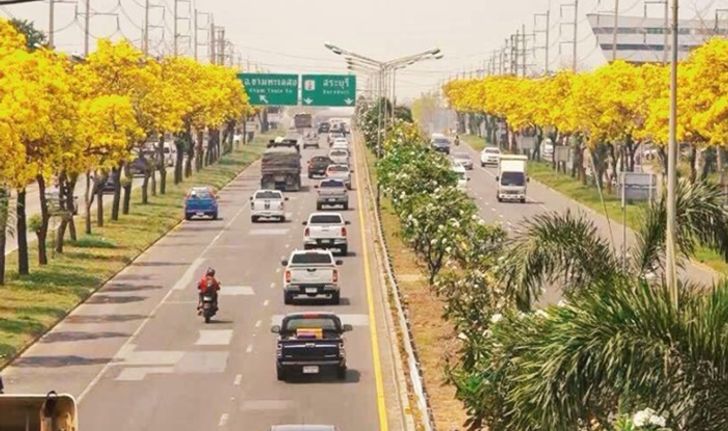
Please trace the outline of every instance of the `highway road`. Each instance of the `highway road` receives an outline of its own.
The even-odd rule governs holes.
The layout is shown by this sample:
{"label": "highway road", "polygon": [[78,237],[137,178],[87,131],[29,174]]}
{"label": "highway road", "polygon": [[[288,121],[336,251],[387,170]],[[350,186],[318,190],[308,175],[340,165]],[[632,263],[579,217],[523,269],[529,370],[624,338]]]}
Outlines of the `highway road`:
{"label": "highway road", "polygon": [[[468,192],[474,199],[478,206],[481,215],[485,221],[501,223],[506,230],[513,232],[524,221],[542,213],[553,211],[561,213],[570,210],[575,213],[584,213],[591,219],[603,237],[609,239],[613,237],[615,249],[621,250],[623,239],[623,225],[614,220],[607,221],[606,217],[534,180],[530,181],[528,185],[528,198],[527,203],[498,202],[496,196],[496,184],[497,167],[480,168],[479,153],[467,145],[461,145],[457,147],[452,147],[452,152],[465,152],[470,153],[474,163],[474,169],[467,174],[471,179],[468,184]],[[682,272],[694,281],[709,284],[719,279],[717,274],[709,268],[701,265],[689,263]],[[544,296],[543,301],[547,303],[559,302],[560,296],[559,291],[549,289]],[[631,245],[634,241],[634,233],[627,228],[627,244]],[[610,223],[612,235],[610,237]]]}
{"label": "highway road", "polygon": [[[259,186],[259,163],[255,163],[221,191],[221,221],[184,221],[73,312],[3,372],[7,393],[44,393],[52,389],[73,394],[80,400],[81,430],[268,430],[272,424],[295,423],[323,423],[336,425],[342,431],[400,430],[402,423],[391,350],[395,344],[386,325],[384,300],[374,264],[373,225],[362,229],[366,196],[363,184],[351,192],[352,209],[342,213],[352,223],[349,230],[350,251],[341,269],[342,305],[283,305],[281,262],[294,248],[302,248],[302,221],[316,208],[312,181],[304,177],[304,191],[289,194],[286,223],[251,223],[248,198]],[[319,377],[285,383],[275,380],[275,337],[269,330],[286,313],[310,309],[334,311],[355,328],[345,336],[349,370],[345,381]],[[210,265],[215,267],[222,284],[219,313],[213,323],[207,325],[196,314],[196,281]],[[322,150],[304,150],[304,161],[312,155],[326,153]]]}

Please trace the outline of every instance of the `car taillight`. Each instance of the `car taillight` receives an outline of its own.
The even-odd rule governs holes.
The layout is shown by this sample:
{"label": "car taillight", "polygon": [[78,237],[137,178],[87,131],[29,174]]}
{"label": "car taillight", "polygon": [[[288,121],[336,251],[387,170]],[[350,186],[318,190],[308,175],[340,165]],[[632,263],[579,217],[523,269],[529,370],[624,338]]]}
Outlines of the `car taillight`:
{"label": "car taillight", "polygon": [[347,235],[347,231],[346,227],[342,227],[341,230],[341,234],[342,236],[346,236]]}
{"label": "car taillight", "polygon": [[290,283],[291,281],[291,271],[287,270],[285,272],[285,279],[286,283]]}
{"label": "car taillight", "polygon": [[309,235],[310,237],[310,230],[307,226],[307,228],[305,228],[304,232],[304,236],[308,237]]}
{"label": "car taillight", "polygon": [[333,282],[338,282],[338,270],[334,269],[333,272]]}

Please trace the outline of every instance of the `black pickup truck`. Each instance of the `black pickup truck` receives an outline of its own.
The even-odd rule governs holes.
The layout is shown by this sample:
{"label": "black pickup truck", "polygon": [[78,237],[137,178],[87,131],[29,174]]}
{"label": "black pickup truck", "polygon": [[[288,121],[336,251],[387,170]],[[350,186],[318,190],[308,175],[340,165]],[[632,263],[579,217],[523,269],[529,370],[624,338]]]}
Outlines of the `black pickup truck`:
{"label": "black pickup truck", "polygon": [[352,330],[351,325],[342,325],[341,320],[334,313],[317,312],[290,313],[284,317],[280,326],[272,326],[271,331],[278,334],[276,366],[278,380],[285,381],[292,373],[299,373],[305,375],[319,375],[326,370],[335,371],[337,378],[341,380],[345,379],[347,369],[343,333]]}

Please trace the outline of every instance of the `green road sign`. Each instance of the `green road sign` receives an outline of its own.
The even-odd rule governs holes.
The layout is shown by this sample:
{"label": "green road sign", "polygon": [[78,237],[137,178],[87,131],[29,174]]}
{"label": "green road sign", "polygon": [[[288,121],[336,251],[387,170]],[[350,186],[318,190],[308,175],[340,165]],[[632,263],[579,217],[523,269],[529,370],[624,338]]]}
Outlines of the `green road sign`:
{"label": "green road sign", "polygon": [[238,77],[243,83],[252,105],[298,105],[298,94],[299,76],[295,74],[278,74],[256,73],[239,73]]}
{"label": "green road sign", "polygon": [[302,75],[302,106],[354,106],[356,99],[356,76],[352,75]]}

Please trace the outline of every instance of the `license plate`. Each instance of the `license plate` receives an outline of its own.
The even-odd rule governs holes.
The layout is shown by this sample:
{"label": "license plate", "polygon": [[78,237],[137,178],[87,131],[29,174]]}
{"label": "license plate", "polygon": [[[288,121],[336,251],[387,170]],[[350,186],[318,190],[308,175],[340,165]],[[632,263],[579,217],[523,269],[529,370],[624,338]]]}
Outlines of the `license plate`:
{"label": "license plate", "polygon": [[204,214],[204,212],[196,212],[196,215],[199,216],[203,216]]}
{"label": "license plate", "polygon": [[328,199],[328,202],[336,202],[336,199],[332,198]]}
{"label": "license plate", "polygon": [[308,294],[316,294],[318,291],[318,289],[316,288],[306,288],[305,291]]}
{"label": "license plate", "polygon": [[330,244],[331,242],[331,240],[327,240],[329,239],[325,240],[321,240],[321,243],[324,244]]}
{"label": "license plate", "polygon": [[319,372],[319,366],[303,366],[302,370],[303,374],[318,374]]}

